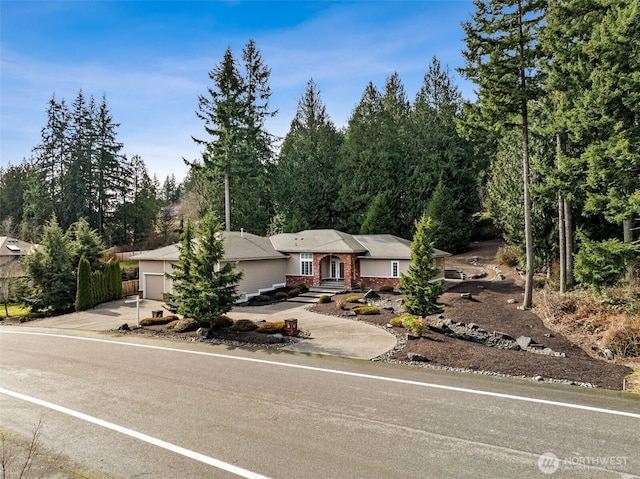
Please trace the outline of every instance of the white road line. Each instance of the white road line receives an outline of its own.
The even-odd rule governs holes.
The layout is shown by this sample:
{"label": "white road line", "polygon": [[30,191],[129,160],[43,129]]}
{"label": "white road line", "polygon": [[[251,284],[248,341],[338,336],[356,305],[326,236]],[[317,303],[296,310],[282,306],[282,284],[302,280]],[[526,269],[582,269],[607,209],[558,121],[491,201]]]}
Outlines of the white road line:
{"label": "white road line", "polygon": [[111,344],[135,347],[182,353],[214,357],[233,360],[251,362],[312,371],[368,379],[412,385],[423,387],[466,393],[534,403],[615,415],[640,419],[640,413],[634,413],[561,402],[479,390],[394,378],[314,367],[253,358],[242,357],[198,351],[194,351],[150,345],[123,342],[112,340],[46,333],[14,331],[0,331],[0,333],[45,336],[99,342]]}
{"label": "white road line", "polygon": [[145,442],[217,468],[247,479],[269,479],[268,477],[253,472],[196,452],[181,447],[116,424],[61,406],[46,401],[9,390],[0,387],[0,393],[50,409],[126,435]]}

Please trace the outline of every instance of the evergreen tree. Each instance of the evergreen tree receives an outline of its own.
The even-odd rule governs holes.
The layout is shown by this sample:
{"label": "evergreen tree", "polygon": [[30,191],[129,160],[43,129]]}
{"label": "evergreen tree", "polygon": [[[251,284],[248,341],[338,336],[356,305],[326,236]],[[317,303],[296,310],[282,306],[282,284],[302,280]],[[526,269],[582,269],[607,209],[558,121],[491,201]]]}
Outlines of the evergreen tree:
{"label": "evergreen tree", "polygon": [[392,202],[389,191],[383,191],[376,195],[368,210],[361,227],[360,234],[386,234],[390,231],[394,231],[396,218],[390,206]]}
{"label": "evergreen tree", "polygon": [[168,276],[173,280],[175,294],[170,296],[171,304],[171,310],[183,315],[200,321],[213,323],[219,316],[231,310],[232,306],[239,297],[236,291],[237,284],[242,277],[242,273],[235,271],[235,263],[224,262],[224,240],[221,232],[221,228],[214,215],[209,214],[201,219],[196,249],[194,254],[190,240],[190,229],[187,222],[181,243],[180,258],[176,273]]}
{"label": "evergreen tree", "polygon": [[401,82],[397,74],[393,74],[386,82],[384,94],[380,93],[371,82],[367,86],[349,121],[340,157],[338,172],[338,181],[341,186],[336,203],[340,227],[345,231],[354,233],[360,231],[374,196],[385,191],[390,202],[388,206],[395,216],[394,227],[388,233],[404,237],[410,236],[409,232],[413,219],[406,219],[403,208],[403,202],[407,195],[405,188],[405,176],[410,160],[408,156],[409,150],[408,125],[410,108]]}
{"label": "evergreen tree", "polygon": [[436,303],[438,299],[444,291],[443,281],[432,281],[439,272],[439,268],[433,266],[433,243],[431,235],[431,219],[424,214],[416,224],[416,230],[411,247],[411,264],[407,270],[407,274],[401,273],[399,289],[406,297],[405,310],[409,313],[423,317],[442,312],[443,308]]}
{"label": "evergreen tree", "polygon": [[537,30],[541,24],[543,9],[547,3],[543,0],[473,0],[476,10],[471,20],[464,23],[466,49],[463,53],[467,66],[459,71],[478,85],[478,98],[474,114],[469,120],[479,122],[494,130],[516,126],[521,131],[522,141],[524,213],[526,256],[526,279],[523,305],[526,309],[532,305],[534,256],[531,217],[529,141],[529,103],[540,96],[540,82],[538,66],[540,50],[537,40]]}
{"label": "evergreen tree", "polygon": [[213,81],[214,86],[207,89],[208,95],[199,95],[197,117],[205,123],[204,129],[208,136],[205,140],[193,138],[196,143],[204,146],[203,159],[203,166],[207,175],[208,179],[217,183],[222,180],[224,187],[224,209],[225,227],[226,231],[231,231],[231,189],[232,177],[235,173],[235,166],[241,161],[241,157],[247,152],[243,150],[245,133],[244,129],[247,107],[243,81],[230,48],[227,48],[221,64],[215,66],[209,74],[209,78]]}
{"label": "evergreen tree", "polygon": [[331,121],[322,102],[318,88],[312,79],[308,82],[305,94],[298,104],[297,111],[282,147],[277,165],[274,170],[273,193],[275,203],[281,207],[281,213],[285,219],[284,230],[289,231],[298,231],[310,228],[331,228],[335,226],[336,219],[333,204],[339,189],[339,184],[335,178],[335,168],[342,137]]}
{"label": "evergreen tree", "polygon": [[[27,177],[30,167],[25,160],[19,165],[15,166],[9,165],[5,168],[0,166],[0,223],[10,218],[12,226],[17,229],[23,218],[23,214],[24,192],[27,186]],[[13,230],[10,235],[6,232],[5,236],[18,236]]]}
{"label": "evergreen tree", "polygon": [[454,196],[449,188],[441,181],[437,186],[426,207],[425,215],[431,219],[430,227],[431,241],[438,247],[454,254],[467,250],[471,235],[468,218],[463,218],[457,197]]}
{"label": "evergreen tree", "polygon": [[[413,235],[413,221],[421,215],[439,183],[443,183],[456,200],[455,205],[457,212],[465,224],[464,230],[470,232],[468,225],[472,222],[472,216],[479,208],[477,169],[473,161],[475,156],[470,142],[463,138],[457,130],[457,122],[460,118],[462,103],[461,95],[452,80],[448,70],[442,68],[439,61],[434,57],[414,102],[410,117],[410,145],[409,164],[406,171],[410,172],[410,179],[404,183],[407,191],[404,196],[403,209],[411,223],[404,227]],[[448,210],[454,206],[449,204]]]}
{"label": "evergreen tree", "polygon": [[76,294],[76,281],[73,257],[73,247],[69,236],[63,233],[54,216],[44,227],[42,241],[40,247],[32,254],[25,256],[24,261],[27,273],[34,286],[32,293],[27,299],[27,303],[34,312],[49,310],[54,314],[68,312],[74,309]]}
{"label": "evergreen tree", "polygon": [[82,218],[71,226],[67,232],[74,248],[73,255],[73,261],[75,265],[83,256],[89,262],[91,271],[102,269],[103,265],[100,260],[105,256],[106,252],[105,246],[96,230],[91,228],[87,220]]}
{"label": "evergreen tree", "polygon": [[93,302],[92,285],[92,280],[91,267],[89,262],[83,255],[78,264],[76,297],[75,306],[76,311],[83,311],[91,308],[96,304]]}

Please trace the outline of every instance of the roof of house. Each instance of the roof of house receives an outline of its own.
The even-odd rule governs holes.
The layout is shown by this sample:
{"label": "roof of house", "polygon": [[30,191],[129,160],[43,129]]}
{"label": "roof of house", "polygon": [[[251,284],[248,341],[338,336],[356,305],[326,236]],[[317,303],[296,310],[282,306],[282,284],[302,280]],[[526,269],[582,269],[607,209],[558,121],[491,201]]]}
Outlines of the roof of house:
{"label": "roof of house", "polygon": [[34,245],[17,239],[5,236],[0,236],[0,256],[22,256],[27,254],[33,249]]}
{"label": "roof of house", "polygon": [[[389,234],[382,234],[378,235],[354,235],[353,238],[363,245],[368,254],[361,256],[365,258],[390,259],[410,259],[411,241]],[[441,250],[434,248],[433,255],[434,258],[450,256],[451,254]]]}
{"label": "roof of house", "polygon": [[282,252],[336,253],[366,253],[366,248],[351,235],[332,229],[321,229],[319,230],[307,230],[296,233],[284,233],[273,236],[269,238],[275,249]]}
{"label": "roof of house", "polygon": [[[244,232],[222,232],[225,246],[224,260],[229,261],[243,261],[273,259],[282,259],[287,257],[285,255],[275,250],[268,238],[263,237]],[[179,261],[179,251],[176,243],[174,244],[133,256],[132,259],[139,260],[164,261]]]}
{"label": "roof of house", "polygon": [[[320,230],[307,230],[296,233],[283,233],[267,238],[244,232],[222,232],[225,239],[225,249],[224,260],[229,261],[242,261],[287,258],[286,253],[309,253],[358,254],[360,258],[381,259],[410,259],[411,241],[390,234],[376,235],[350,235],[330,228]],[[179,251],[176,244],[133,256],[131,259],[159,261],[179,261]],[[451,254],[434,248],[433,257],[445,257]]]}

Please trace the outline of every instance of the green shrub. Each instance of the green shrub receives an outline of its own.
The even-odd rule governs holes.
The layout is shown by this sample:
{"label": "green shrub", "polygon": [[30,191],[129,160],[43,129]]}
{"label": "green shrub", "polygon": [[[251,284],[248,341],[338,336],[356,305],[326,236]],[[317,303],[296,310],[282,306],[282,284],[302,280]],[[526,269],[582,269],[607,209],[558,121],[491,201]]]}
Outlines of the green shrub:
{"label": "green shrub", "polygon": [[275,299],[278,300],[283,300],[287,299],[288,295],[286,292],[280,291],[275,294]]}
{"label": "green shrub", "polygon": [[390,320],[390,324],[393,326],[398,327],[404,327],[403,321],[403,317],[401,316],[397,317],[395,317]]}
{"label": "green shrub", "polygon": [[301,289],[296,287],[296,288],[291,289],[288,293],[289,298],[290,297],[294,297],[301,293]]}
{"label": "green shrub", "polygon": [[297,288],[302,292],[307,292],[309,288],[308,287],[307,285],[300,283],[302,284],[297,285]]}
{"label": "green shrub", "polygon": [[178,324],[179,320],[180,319],[175,319],[166,325],[167,329],[174,329],[177,324]]}
{"label": "green shrub", "polygon": [[330,303],[331,301],[331,297],[328,295],[321,295],[318,300],[318,303],[324,304],[326,303]]}
{"label": "green shrub", "polygon": [[428,328],[427,319],[414,317],[406,322],[405,323],[405,328],[412,332],[415,336],[421,336],[427,332]]}
{"label": "green shrub", "polygon": [[251,331],[258,329],[258,325],[254,321],[247,319],[242,319],[235,321],[232,327],[234,331],[244,332]]}
{"label": "green shrub", "polygon": [[214,329],[219,329],[226,328],[230,327],[234,325],[234,321],[232,319],[225,315],[220,315],[214,320],[210,322],[210,327]]}
{"label": "green shrub", "polygon": [[396,318],[394,318],[396,321],[400,323],[399,325],[407,329],[409,329],[411,322],[415,320],[416,318],[417,317],[411,314],[404,314]]}
{"label": "green shrub", "polygon": [[379,292],[384,293],[389,293],[394,292],[394,287],[390,285],[383,285],[379,287]]}
{"label": "green shrub", "polygon": [[262,333],[269,334],[284,333],[284,321],[278,321],[276,322],[267,322],[262,324],[258,327],[257,332]]}
{"label": "green shrub", "polygon": [[378,308],[374,306],[360,306],[352,309],[352,311],[356,312],[357,314],[364,315],[371,315],[378,314],[380,313],[379,308]]}
{"label": "green shrub", "polygon": [[496,255],[496,259],[499,264],[505,265],[511,267],[516,267],[519,263],[518,256],[513,250],[506,246],[501,246],[498,250]]}
{"label": "green shrub", "polygon": [[253,300],[257,302],[267,302],[271,300],[271,296],[262,294],[255,297],[253,297]]}
{"label": "green shrub", "polygon": [[361,299],[357,296],[353,295],[346,298],[345,301],[348,303],[358,303],[360,300]]}
{"label": "green shrub", "polygon": [[358,286],[361,289],[359,290],[365,291],[367,288],[367,284],[364,280],[360,280],[362,281],[359,281]]}

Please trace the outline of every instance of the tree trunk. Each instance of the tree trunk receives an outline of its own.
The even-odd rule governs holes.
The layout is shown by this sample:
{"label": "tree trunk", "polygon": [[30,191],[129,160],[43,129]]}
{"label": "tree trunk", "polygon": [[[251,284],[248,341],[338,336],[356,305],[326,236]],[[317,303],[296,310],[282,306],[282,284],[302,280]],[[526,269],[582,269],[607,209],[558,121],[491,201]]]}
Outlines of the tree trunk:
{"label": "tree trunk", "polygon": [[564,197],[564,222],[565,244],[565,248],[566,282],[566,286],[569,290],[573,285],[574,280],[573,273],[573,247],[574,243],[573,232],[573,226],[572,215],[571,202]]}
{"label": "tree trunk", "polygon": [[[558,222],[559,244],[559,287],[560,293],[566,293],[567,279],[566,243],[565,218],[565,200],[561,191],[558,191]],[[560,167],[560,160],[566,149],[566,144],[562,135],[557,133],[556,140],[557,149],[556,152],[558,170]]]}
{"label": "tree trunk", "polygon": [[566,275],[567,271],[566,264],[566,242],[565,229],[564,206],[564,199],[561,193],[558,191],[558,219],[559,241],[559,266],[560,270],[559,283],[559,287],[560,293],[566,293]]}
{"label": "tree trunk", "polygon": [[224,178],[225,200],[225,230],[229,232],[231,231],[231,219],[230,196],[230,174],[229,157],[229,153],[227,149],[226,156],[226,165]]}
{"label": "tree trunk", "polygon": [[533,239],[531,219],[531,215],[530,180],[530,172],[528,130],[528,111],[526,101],[523,101],[522,105],[523,163],[524,210],[526,261],[526,266],[525,287],[523,305],[525,309],[531,307],[533,302],[533,276],[534,262]]}
{"label": "tree trunk", "polygon": [[[624,220],[623,221],[623,239],[625,243],[629,243],[633,242],[633,231],[632,229],[633,225],[633,216],[631,216]],[[627,268],[627,272],[626,273],[625,278],[630,284],[633,280],[634,272],[634,267],[631,263]]]}

